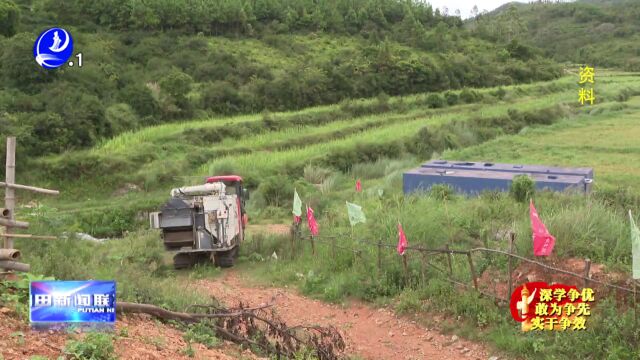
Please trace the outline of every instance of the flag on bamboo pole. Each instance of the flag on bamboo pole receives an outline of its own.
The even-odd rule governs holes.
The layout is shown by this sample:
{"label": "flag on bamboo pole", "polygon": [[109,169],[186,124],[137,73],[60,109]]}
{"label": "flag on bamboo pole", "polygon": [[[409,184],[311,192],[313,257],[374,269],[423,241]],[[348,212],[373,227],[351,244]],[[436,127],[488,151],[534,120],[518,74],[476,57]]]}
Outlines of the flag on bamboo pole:
{"label": "flag on bamboo pole", "polygon": [[361,206],[358,205],[353,203],[346,202],[349,220],[352,227],[358,223],[366,223],[366,218]]}
{"label": "flag on bamboo pole", "polygon": [[361,180],[359,179],[357,179],[356,184],[356,192],[362,192],[362,187]]}
{"label": "flag on bamboo pole", "polygon": [[544,224],[540,219],[536,209],[534,206],[533,201],[530,201],[530,216],[532,231],[533,244],[534,256],[546,256],[550,255],[554,247],[555,243],[555,238],[549,232]]}
{"label": "flag on bamboo pole", "polygon": [[294,220],[295,224],[299,224],[301,220],[302,210],[302,203],[296,189],[294,189],[294,193],[293,208],[292,212],[294,216]]}
{"label": "flag on bamboo pole", "polygon": [[307,216],[309,229],[310,231],[313,236],[317,236],[319,232],[318,224],[314,216],[314,212],[312,208],[311,207],[307,207]]}
{"label": "flag on bamboo pole", "polygon": [[397,226],[398,230],[398,241],[397,250],[399,254],[400,255],[404,255],[405,251],[408,246],[408,242],[407,241],[406,236],[400,223],[399,222]]}
{"label": "flag on bamboo pole", "polygon": [[635,223],[630,210],[629,209],[629,213],[631,228],[631,233],[632,255],[632,271],[633,279],[640,279],[640,230]]}

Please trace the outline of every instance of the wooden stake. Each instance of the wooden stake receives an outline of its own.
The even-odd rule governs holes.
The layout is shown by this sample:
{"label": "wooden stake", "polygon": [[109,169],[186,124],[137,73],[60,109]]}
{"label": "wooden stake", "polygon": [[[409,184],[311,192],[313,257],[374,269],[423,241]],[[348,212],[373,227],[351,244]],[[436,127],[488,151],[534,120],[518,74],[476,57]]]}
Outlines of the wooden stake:
{"label": "wooden stake", "polygon": [[291,228],[290,248],[291,259],[294,259],[295,255],[295,236],[296,238],[295,229],[295,224],[293,224]]}
{"label": "wooden stake", "polygon": [[637,300],[637,283],[636,279],[632,279],[633,285],[634,308],[634,323],[636,329],[638,325],[638,319]]}
{"label": "wooden stake", "polygon": [[378,243],[377,248],[377,261],[378,271],[380,272],[382,267],[381,256],[381,251],[382,245],[379,241]]}
{"label": "wooden stake", "polygon": [[[449,271],[449,275],[452,276],[453,273],[452,268],[452,256],[451,252],[447,252],[447,259]],[[449,251],[449,246],[447,243],[445,246],[445,250]]]}
{"label": "wooden stake", "polygon": [[508,292],[507,297],[510,297],[513,291],[512,276],[512,257],[510,256],[513,252],[513,248],[515,240],[515,233],[511,231],[510,235],[509,246],[508,267]]}
{"label": "wooden stake", "polygon": [[409,276],[409,272],[407,259],[406,252],[400,257],[402,257],[402,261],[405,274],[405,276],[408,282]]}
{"label": "wooden stake", "polygon": [[478,290],[478,284],[475,269],[473,262],[471,253],[469,252],[468,251],[467,256],[470,268],[470,270],[474,286],[475,289]]}
{"label": "wooden stake", "polygon": [[315,237],[313,235],[310,237],[311,241],[312,251],[312,255],[315,255],[315,243],[314,239]]}
{"label": "wooden stake", "polygon": [[[15,161],[16,139],[15,137],[8,137],[6,143],[6,168],[5,177],[6,183],[12,184],[15,183]],[[10,187],[5,187],[5,208],[9,210],[10,213],[9,220],[14,221],[15,197],[15,193],[14,189]],[[13,238],[7,237],[4,242],[4,248],[13,248]],[[0,224],[3,225],[7,228],[6,232],[10,233],[11,224]]]}
{"label": "wooden stake", "polygon": [[423,284],[427,283],[426,282],[426,269],[428,262],[428,258],[426,253],[425,252],[421,252],[422,261],[420,262],[421,272],[421,279]]}
{"label": "wooden stake", "polygon": [[585,279],[584,282],[584,286],[586,289],[589,285],[590,272],[591,260],[589,259],[585,259],[585,271],[584,275]]}

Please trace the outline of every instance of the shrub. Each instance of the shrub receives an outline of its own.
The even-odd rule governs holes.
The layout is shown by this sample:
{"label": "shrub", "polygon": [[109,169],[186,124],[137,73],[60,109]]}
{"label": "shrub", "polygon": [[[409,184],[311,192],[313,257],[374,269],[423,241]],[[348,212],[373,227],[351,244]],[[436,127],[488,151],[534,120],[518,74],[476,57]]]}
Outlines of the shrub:
{"label": "shrub", "polygon": [[313,184],[321,184],[325,179],[331,175],[332,171],[328,169],[317,166],[312,165],[308,165],[304,167],[304,172],[303,176],[306,181]]}
{"label": "shrub", "polygon": [[262,181],[259,186],[258,189],[264,198],[266,204],[271,206],[280,207],[286,204],[292,200],[293,188],[290,181],[285,181],[279,176],[272,176]]}
{"label": "shrub", "polygon": [[532,178],[527,175],[519,175],[514,177],[510,189],[510,195],[517,201],[523,203],[528,201],[534,196],[535,192],[535,182]]}
{"label": "shrub", "polygon": [[109,334],[96,332],[94,333],[89,333],[82,339],[69,341],[65,346],[64,352],[72,359],[77,360],[109,360],[116,359],[113,343],[113,336]]}
{"label": "shrub", "polygon": [[505,97],[507,92],[506,91],[503,87],[500,87],[496,90],[491,92],[491,96],[492,95],[501,100]]}
{"label": "shrub", "polygon": [[427,96],[426,103],[427,104],[429,108],[441,108],[445,106],[446,102],[442,95],[436,93],[432,93]]}
{"label": "shrub", "polygon": [[113,135],[116,135],[128,130],[138,128],[139,122],[137,115],[128,104],[123,103],[119,103],[110,106],[106,109],[105,116]]}
{"label": "shrub", "polygon": [[210,321],[204,320],[200,322],[195,324],[189,324],[186,331],[183,336],[185,340],[189,343],[195,342],[200,343],[204,345],[210,349],[218,346],[222,344],[221,340],[214,336],[213,332],[214,327],[210,325],[212,325]]}
{"label": "shrub", "polygon": [[450,107],[451,106],[458,104],[459,98],[459,97],[456,93],[449,91],[447,91],[444,95],[447,103]]}
{"label": "shrub", "polygon": [[475,91],[470,89],[465,88],[461,91],[460,96],[460,100],[465,103],[473,103],[479,100],[480,95]]}
{"label": "shrub", "polygon": [[455,193],[454,189],[450,186],[446,184],[436,184],[431,187],[429,191],[429,196],[435,199],[440,200],[447,200],[451,199],[454,195]]}

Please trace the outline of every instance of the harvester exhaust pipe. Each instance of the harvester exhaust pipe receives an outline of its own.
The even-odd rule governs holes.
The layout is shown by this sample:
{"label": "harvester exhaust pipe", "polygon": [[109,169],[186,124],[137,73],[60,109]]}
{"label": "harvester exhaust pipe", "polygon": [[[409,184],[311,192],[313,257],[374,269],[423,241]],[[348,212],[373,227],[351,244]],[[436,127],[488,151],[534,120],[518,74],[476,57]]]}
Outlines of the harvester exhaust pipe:
{"label": "harvester exhaust pipe", "polygon": [[225,185],[222,183],[207,183],[207,184],[177,188],[171,189],[171,196],[176,197],[180,195],[190,195],[209,194],[213,192],[216,192],[220,194],[224,194],[225,189]]}

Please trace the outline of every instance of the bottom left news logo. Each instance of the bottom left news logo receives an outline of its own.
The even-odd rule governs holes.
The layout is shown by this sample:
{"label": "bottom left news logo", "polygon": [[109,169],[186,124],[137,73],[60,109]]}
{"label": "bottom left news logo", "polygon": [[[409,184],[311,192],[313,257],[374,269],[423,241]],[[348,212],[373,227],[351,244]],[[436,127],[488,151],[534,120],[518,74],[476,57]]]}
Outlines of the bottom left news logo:
{"label": "bottom left news logo", "polygon": [[116,281],[102,281],[90,280],[88,281],[34,281],[30,282],[29,311],[31,325],[37,328],[48,328],[69,325],[88,325],[92,327],[101,327],[112,328],[116,319]]}

